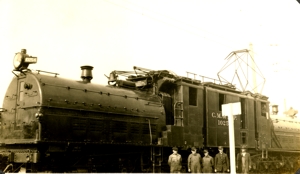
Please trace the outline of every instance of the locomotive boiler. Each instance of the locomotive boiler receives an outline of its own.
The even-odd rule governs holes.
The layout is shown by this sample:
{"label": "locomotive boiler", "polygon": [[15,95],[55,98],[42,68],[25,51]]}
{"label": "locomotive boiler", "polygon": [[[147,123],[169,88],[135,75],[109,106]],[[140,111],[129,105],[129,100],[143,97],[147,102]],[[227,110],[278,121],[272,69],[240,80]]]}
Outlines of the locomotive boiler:
{"label": "locomotive boiler", "polygon": [[[282,132],[278,136],[277,129],[269,115],[269,102],[266,96],[236,90],[232,84],[224,85],[215,80],[203,77],[204,81],[180,76],[168,70],[152,70],[135,66],[132,71],[112,71],[108,77],[108,85],[101,85],[92,82],[93,77],[92,66],[81,66],[81,80],[73,80],[59,77],[59,74],[40,70],[35,71],[28,69],[29,64],[37,62],[37,58],[28,55],[25,49],[15,55],[13,72],[15,76],[7,89],[1,110],[0,149],[1,170],[15,172],[19,171],[34,172],[168,172],[167,159],[173,146],[178,147],[183,157],[183,173],[185,169],[187,156],[191,147],[196,147],[201,154],[204,148],[208,149],[213,157],[217,152],[217,146],[223,146],[229,152],[229,137],[227,117],[222,116],[222,105],[228,103],[241,102],[241,115],[235,117],[234,123],[235,137],[235,147],[240,147],[246,145],[252,155],[253,165],[253,172],[272,172],[276,170],[293,170],[299,166],[299,146],[288,146],[279,141],[288,135]],[[299,129],[293,129],[290,139],[299,144]]]}

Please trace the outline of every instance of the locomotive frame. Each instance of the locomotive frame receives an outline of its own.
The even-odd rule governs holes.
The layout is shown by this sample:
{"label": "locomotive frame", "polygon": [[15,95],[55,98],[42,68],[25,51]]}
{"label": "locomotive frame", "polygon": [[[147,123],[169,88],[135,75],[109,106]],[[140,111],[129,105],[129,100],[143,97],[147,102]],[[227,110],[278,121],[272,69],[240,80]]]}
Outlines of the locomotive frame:
{"label": "locomotive frame", "polygon": [[[242,111],[241,115],[235,117],[234,125],[235,131],[235,146],[238,148],[246,145],[252,156],[252,172],[292,171],[298,168],[300,162],[298,145],[289,146],[284,142],[286,137],[295,136],[290,140],[290,144],[300,144],[299,129],[279,132],[269,113],[269,104],[268,97],[259,94],[237,91],[232,84],[222,85],[218,80],[202,77],[203,81],[177,75],[170,71],[164,70],[151,70],[134,66],[134,71],[112,71],[109,77],[107,86],[91,83],[93,66],[82,66],[81,81],[60,78],[58,74],[39,70],[35,72],[27,68],[29,63],[22,60],[29,56],[23,51],[17,55],[23,58],[14,71],[15,76],[7,90],[0,114],[1,118],[0,151],[1,167],[4,171],[49,172],[168,172],[167,159],[173,146],[178,147],[183,157],[183,172],[185,169],[187,156],[191,147],[196,147],[201,154],[204,148],[208,149],[213,157],[217,152],[217,147],[222,145],[227,153],[229,150],[228,119],[221,114],[222,104],[240,102]],[[121,80],[121,76],[125,76],[125,80]]]}

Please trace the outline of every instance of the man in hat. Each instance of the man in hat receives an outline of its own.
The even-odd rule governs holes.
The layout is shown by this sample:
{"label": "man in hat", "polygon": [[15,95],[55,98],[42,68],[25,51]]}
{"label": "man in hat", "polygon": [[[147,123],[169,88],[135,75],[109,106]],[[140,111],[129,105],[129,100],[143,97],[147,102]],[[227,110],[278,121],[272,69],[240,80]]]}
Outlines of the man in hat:
{"label": "man in hat", "polygon": [[251,161],[250,154],[246,152],[246,146],[242,146],[241,148],[241,152],[237,154],[237,160],[236,164],[237,172],[240,173],[247,174],[251,168]]}
{"label": "man in hat", "polygon": [[182,161],[181,155],[179,154],[178,153],[178,149],[177,147],[173,147],[172,150],[173,150],[173,154],[170,155],[168,161],[168,163],[170,167],[170,172],[173,173],[180,173],[180,171],[182,167],[181,163]]}
{"label": "man in hat", "polygon": [[192,153],[189,155],[188,160],[188,171],[192,173],[200,173],[201,171],[201,156],[200,154],[195,151],[197,151],[195,147],[192,147],[191,150]]}
{"label": "man in hat", "polygon": [[223,151],[223,147],[221,146],[218,147],[219,152],[215,157],[215,172],[223,173],[228,172],[229,172],[229,162],[227,154],[226,155]]}
{"label": "man in hat", "polygon": [[209,155],[208,150],[205,149],[204,152],[204,156],[202,160],[203,167],[202,172],[205,173],[212,173],[213,171],[212,167],[214,166],[214,161],[212,157],[210,156]]}

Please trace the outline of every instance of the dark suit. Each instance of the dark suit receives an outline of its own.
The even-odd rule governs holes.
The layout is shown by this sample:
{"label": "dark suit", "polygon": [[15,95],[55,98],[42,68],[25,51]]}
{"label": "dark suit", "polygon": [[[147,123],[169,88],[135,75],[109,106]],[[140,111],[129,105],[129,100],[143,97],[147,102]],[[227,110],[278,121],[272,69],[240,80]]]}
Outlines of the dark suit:
{"label": "dark suit", "polygon": [[248,153],[244,153],[244,155],[241,154],[243,153],[239,153],[237,156],[237,160],[236,165],[238,174],[239,173],[249,173],[249,171],[251,167],[251,161],[250,154]]}
{"label": "dark suit", "polygon": [[215,168],[217,171],[218,172],[227,172],[227,171],[229,168],[229,162],[227,154],[226,154],[223,152],[222,154],[218,153],[215,157]]}

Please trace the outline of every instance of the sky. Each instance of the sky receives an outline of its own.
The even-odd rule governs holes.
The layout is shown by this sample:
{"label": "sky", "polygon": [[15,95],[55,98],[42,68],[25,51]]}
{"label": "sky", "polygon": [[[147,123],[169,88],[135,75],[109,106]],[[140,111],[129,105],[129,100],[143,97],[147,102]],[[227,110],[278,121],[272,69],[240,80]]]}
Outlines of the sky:
{"label": "sky", "polygon": [[59,76],[76,80],[80,80],[81,71],[79,66],[86,65],[94,66],[92,83],[107,84],[107,79],[104,74],[108,75],[112,70],[133,70],[133,66],[137,66],[155,70],[170,70],[181,76],[186,76],[186,71],[213,78],[218,78],[217,74],[226,63],[225,59],[230,52],[243,49],[249,49],[249,44],[252,43],[254,52],[254,58],[257,65],[266,79],[262,94],[268,96],[271,104],[279,104],[279,113],[291,107],[300,111],[300,103],[296,100],[299,70],[297,66],[300,56],[298,49],[300,44],[300,25],[299,21],[300,11],[300,4],[295,0],[255,0],[251,1],[239,0],[102,0],[0,0],[0,50],[1,61],[0,65],[2,77],[0,89],[0,102],[1,106],[9,83],[13,76],[12,72],[13,68],[12,61],[15,54],[25,47],[28,54],[39,58],[37,64],[30,65],[30,69],[59,73]]}

